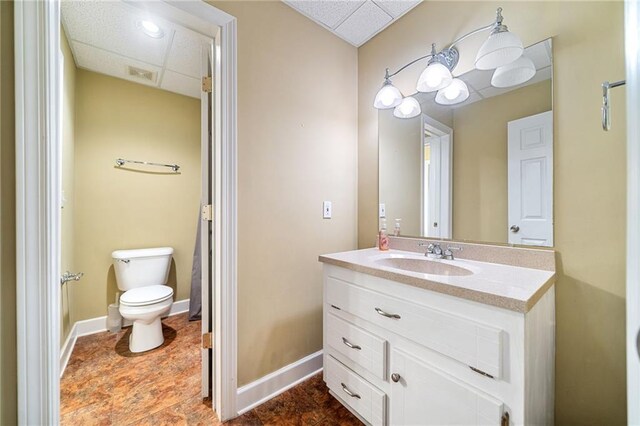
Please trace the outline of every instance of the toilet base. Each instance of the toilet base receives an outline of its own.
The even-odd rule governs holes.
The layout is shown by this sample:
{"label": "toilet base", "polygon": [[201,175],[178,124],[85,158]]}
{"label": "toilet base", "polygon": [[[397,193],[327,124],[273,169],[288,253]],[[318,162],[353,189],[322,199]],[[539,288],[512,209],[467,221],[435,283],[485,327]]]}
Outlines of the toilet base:
{"label": "toilet base", "polygon": [[145,352],[160,346],[164,343],[164,338],[162,328],[161,318],[159,317],[147,324],[141,321],[134,321],[131,334],[129,337],[129,350],[133,353]]}

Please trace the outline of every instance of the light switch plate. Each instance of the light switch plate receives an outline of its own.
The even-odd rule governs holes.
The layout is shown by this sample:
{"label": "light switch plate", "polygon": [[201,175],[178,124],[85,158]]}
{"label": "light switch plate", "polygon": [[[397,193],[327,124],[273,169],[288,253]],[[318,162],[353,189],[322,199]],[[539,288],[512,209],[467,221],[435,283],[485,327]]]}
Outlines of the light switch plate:
{"label": "light switch plate", "polygon": [[323,218],[326,219],[331,219],[332,215],[332,202],[330,201],[324,201],[323,204]]}
{"label": "light switch plate", "polygon": [[379,218],[386,218],[386,212],[385,205],[384,203],[380,203],[379,206]]}

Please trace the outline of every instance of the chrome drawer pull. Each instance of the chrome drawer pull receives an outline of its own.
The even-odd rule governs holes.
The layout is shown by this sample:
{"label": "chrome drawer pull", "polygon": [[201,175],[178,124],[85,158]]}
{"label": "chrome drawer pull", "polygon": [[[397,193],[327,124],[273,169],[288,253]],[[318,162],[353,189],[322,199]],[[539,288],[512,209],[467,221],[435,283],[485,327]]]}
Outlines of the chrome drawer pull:
{"label": "chrome drawer pull", "polygon": [[393,373],[391,376],[391,378],[394,383],[398,383],[400,381],[401,377],[398,373]]}
{"label": "chrome drawer pull", "polygon": [[341,310],[341,308],[335,305],[331,304],[330,306],[335,309],[337,310]]}
{"label": "chrome drawer pull", "polygon": [[361,396],[352,392],[352,391],[348,389],[346,385],[343,383],[341,383],[342,388],[345,393],[351,397],[359,399],[361,399]]}
{"label": "chrome drawer pull", "polygon": [[494,378],[494,376],[487,373],[483,371],[478,369],[471,366],[468,367],[473,371],[486,377],[488,377],[492,379]]}
{"label": "chrome drawer pull", "polygon": [[350,342],[344,337],[342,337],[342,340],[345,345],[350,348],[357,350],[361,350],[361,347],[357,345],[354,345]]}
{"label": "chrome drawer pull", "polygon": [[383,316],[390,318],[396,319],[400,319],[401,317],[400,315],[396,314],[392,314],[388,313],[377,307],[376,306],[375,310],[377,313]]}

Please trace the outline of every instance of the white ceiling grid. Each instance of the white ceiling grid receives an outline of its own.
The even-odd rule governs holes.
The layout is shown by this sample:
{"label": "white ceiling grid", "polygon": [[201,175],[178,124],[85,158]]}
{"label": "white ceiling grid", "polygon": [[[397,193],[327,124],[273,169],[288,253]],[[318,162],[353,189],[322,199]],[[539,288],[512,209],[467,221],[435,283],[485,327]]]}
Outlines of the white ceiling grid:
{"label": "white ceiling grid", "polygon": [[365,43],[377,34],[410,10],[419,4],[423,0],[282,0],[288,5],[351,44],[358,47]]}
{"label": "white ceiling grid", "polygon": [[[208,37],[167,19],[147,16],[143,10],[120,1],[62,1],[61,8],[63,25],[77,66],[82,68],[196,98],[200,98],[201,78],[201,46],[211,42]],[[152,38],[139,29],[139,23],[144,19],[150,19],[162,29],[164,36],[160,38]],[[154,73],[154,77],[151,81],[129,74],[130,66]]]}

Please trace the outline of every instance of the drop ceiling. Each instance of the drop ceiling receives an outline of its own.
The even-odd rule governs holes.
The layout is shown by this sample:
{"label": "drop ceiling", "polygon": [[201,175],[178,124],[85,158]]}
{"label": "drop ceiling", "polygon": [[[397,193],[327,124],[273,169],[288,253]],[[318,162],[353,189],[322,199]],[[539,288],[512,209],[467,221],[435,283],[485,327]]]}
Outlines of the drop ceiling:
{"label": "drop ceiling", "polygon": [[282,0],[288,5],[348,42],[354,46],[359,47],[420,3],[423,0]]}
{"label": "drop ceiling", "polygon": [[[195,98],[200,98],[202,46],[211,43],[211,37],[165,17],[153,16],[133,5],[120,1],[62,1],[61,5],[62,23],[77,67]],[[140,22],[145,19],[152,21],[160,27],[164,34],[161,38],[151,38],[140,29]]]}

